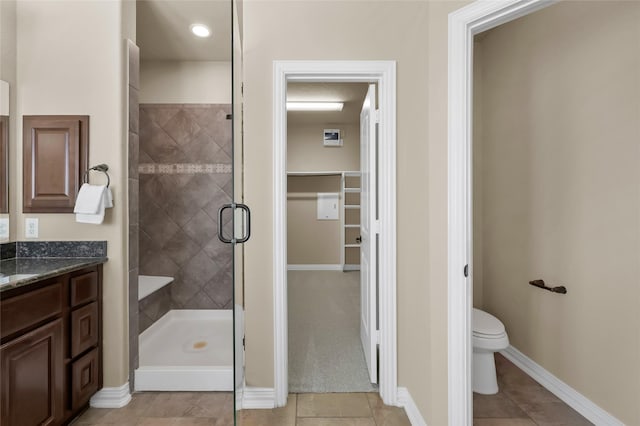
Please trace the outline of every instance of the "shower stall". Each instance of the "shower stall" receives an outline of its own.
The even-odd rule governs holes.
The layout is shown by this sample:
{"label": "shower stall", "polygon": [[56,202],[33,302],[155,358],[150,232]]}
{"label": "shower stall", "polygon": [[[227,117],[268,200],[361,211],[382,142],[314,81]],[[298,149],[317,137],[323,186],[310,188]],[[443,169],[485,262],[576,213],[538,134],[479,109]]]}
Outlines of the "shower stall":
{"label": "shower stall", "polygon": [[[233,391],[233,247],[220,241],[217,236],[219,227],[224,235],[232,235],[232,217],[227,214],[219,224],[218,209],[231,202],[233,194],[231,104],[162,104],[140,103],[139,108],[139,261],[138,300],[139,357],[134,379],[137,391]],[[240,308],[237,324],[241,325]]]}

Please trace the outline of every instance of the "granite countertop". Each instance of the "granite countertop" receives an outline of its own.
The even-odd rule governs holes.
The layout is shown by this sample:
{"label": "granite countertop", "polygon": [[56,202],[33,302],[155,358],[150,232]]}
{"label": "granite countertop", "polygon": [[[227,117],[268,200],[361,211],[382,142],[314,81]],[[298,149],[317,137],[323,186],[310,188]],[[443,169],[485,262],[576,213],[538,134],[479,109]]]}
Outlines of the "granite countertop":
{"label": "granite countertop", "polygon": [[0,292],[28,285],[41,280],[80,269],[105,263],[108,260],[107,257],[68,258],[58,257],[56,258],[17,258],[0,261]]}

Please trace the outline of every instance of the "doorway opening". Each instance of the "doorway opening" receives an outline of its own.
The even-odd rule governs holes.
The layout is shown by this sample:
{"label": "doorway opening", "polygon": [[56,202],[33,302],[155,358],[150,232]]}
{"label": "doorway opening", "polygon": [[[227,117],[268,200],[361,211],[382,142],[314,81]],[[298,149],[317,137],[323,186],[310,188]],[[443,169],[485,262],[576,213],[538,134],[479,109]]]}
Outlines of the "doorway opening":
{"label": "doorway opening", "polygon": [[[450,15],[449,110],[449,423],[470,425],[475,401],[491,401],[516,408],[518,418],[546,419],[574,424],[623,424],[612,415],[625,416],[624,404],[618,404],[629,368],[619,377],[599,377],[596,348],[587,356],[573,357],[584,344],[577,330],[608,330],[602,319],[623,324],[624,300],[633,296],[601,295],[598,274],[606,275],[610,281],[625,282],[630,278],[613,279],[621,256],[637,257],[637,250],[621,250],[631,223],[637,225],[637,216],[630,220],[626,213],[637,208],[625,193],[627,182],[637,182],[631,160],[637,151],[628,135],[619,136],[618,129],[638,129],[630,114],[613,112],[610,105],[637,111],[637,98],[629,95],[628,89],[637,83],[637,67],[628,66],[629,56],[607,48],[629,38],[625,32],[636,31],[635,9],[624,3],[596,4],[563,2],[547,8],[553,1],[517,1],[491,5],[475,3]],[[502,351],[495,359],[500,395],[486,385],[496,385],[496,373],[481,367],[483,354],[490,353],[493,368],[493,351]],[[612,337],[609,332],[589,332],[588,342],[599,348]],[[593,318],[591,305],[616,305],[616,313]],[[578,17],[583,28],[590,28],[588,40],[565,28]],[[513,397],[522,383],[530,385],[526,402]],[[608,64],[589,73],[582,72],[584,62]],[[506,328],[508,342],[496,343],[497,337]],[[591,207],[601,205],[618,207],[601,212]],[[474,305],[497,317],[470,310]],[[608,253],[619,255],[614,262],[607,262]],[[617,83],[603,90],[603,80]],[[517,371],[523,379],[505,377]],[[604,232],[599,223],[610,223]],[[625,70],[612,77],[613,69]],[[523,33],[531,43],[523,42]],[[602,394],[590,392],[596,387]]]}
{"label": "doorway opening", "polygon": [[[362,218],[371,213],[362,201],[371,197],[362,197],[362,143],[370,145],[375,154],[375,131],[369,141],[368,132],[361,133],[361,115],[375,109],[375,84],[368,98],[370,85],[366,83],[301,83],[289,82],[287,88],[287,220],[289,356],[288,376],[290,393],[369,392],[377,390],[377,355],[366,357],[363,348],[368,347],[368,323],[366,312],[367,291],[363,287],[360,270],[363,233]],[[376,169],[370,171],[371,181],[376,182]],[[377,308],[372,314],[377,321]]]}
{"label": "doorway opening", "polygon": [[[372,85],[378,89],[377,108],[370,107],[369,124],[377,124],[377,130],[369,131],[372,136],[378,134],[378,150],[372,151],[371,158],[377,158],[375,165],[377,177],[374,194],[378,198],[377,218],[374,214],[356,228],[363,241],[371,241],[377,255],[365,257],[370,263],[368,270],[377,272],[369,274],[370,283],[377,283],[377,290],[370,291],[368,300],[374,308],[367,311],[374,315],[377,311],[377,319],[369,323],[367,344],[365,348],[373,353],[368,364],[369,380],[372,373],[377,376],[380,395],[386,405],[398,405],[397,390],[396,307],[395,162],[395,62],[354,61],[275,61],[274,66],[274,184],[274,280],[275,390],[274,406],[284,406],[290,389],[289,366],[289,347],[291,340],[289,333],[288,298],[289,294],[287,242],[289,238],[287,215],[288,172],[287,161],[287,88],[289,84],[314,83],[364,83],[368,88]],[[371,187],[364,182],[372,181],[366,170],[360,170],[363,177],[359,183],[362,199]],[[328,202],[329,207],[341,208],[339,195],[336,203]],[[341,139],[330,131],[327,136],[329,141]],[[320,132],[318,139],[322,145],[325,134]],[[345,255],[338,269],[344,270]],[[369,230],[372,235],[362,235],[363,230]],[[354,176],[340,176],[346,181]],[[337,272],[341,274],[347,274],[355,272]],[[370,368],[377,363],[378,368]]]}

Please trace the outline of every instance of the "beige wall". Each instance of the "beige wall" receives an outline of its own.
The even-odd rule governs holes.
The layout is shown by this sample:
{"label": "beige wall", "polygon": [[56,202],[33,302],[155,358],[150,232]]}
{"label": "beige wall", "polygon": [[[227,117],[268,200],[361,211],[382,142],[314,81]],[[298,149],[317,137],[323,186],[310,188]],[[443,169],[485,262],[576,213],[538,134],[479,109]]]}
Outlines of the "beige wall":
{"label": "beige wall", "polygon": [[[287,130],[287,171],[360,171],[360,154],[359,123],[347,124],[327,124],[323,125],[305,124],[289,124]],[[341,137],[343,141],[343,147],[323,147],[323,132],[324,128],[337,128],[341,130]]]}
{"label": "beige wall", "polygon": [[[287,202],[287,242],[288,264],[340,264],[342,247],[341,240],[341,220],[317,220],[317,192],[332,192],[339,193],[341,189],[341,175],[335,175],[331,176],[289,176],[287,180],[288,189]],[[340,201],[339,214],[342,215],[342,201]]]}
{"label": "beige wall", "polygon": [[[105,163],[109,165],[115,207],[107,211],[105,223],[99,226],[75,223],[73,214],[22,214],[22,194],[20,181],[13,180],[12,187],[15,195],[12,212],[17,224],[17,239],[24,239],[24,217],[39,217],[39,240],[107,240],[109,260],[104,269],[104,386],[119,386],[127,381],[128,362],[127,353],[127,254],[125,234],[127,228],[126,179],[127,165],[124,132],[124,50],[121,3],[109,1],[84,2],[70,1],[23,1],[17,3],[17,57],[16,112],[18,116],[36,114],[90,114],[90,164]],[[16,176],[22,176],[21,129],[21,123],[16,128]]]}
{"label": "beige wall", "polygon": [[230,104],[232,99],[231,84],[231,62],[199,61],[154,61],[142,60],[140,66],[141,87],[140,94],[140,103],[191,103],[214,104]]}
{"label": "beige wall", "polygon": [[[272,262],[273,233],[272,148],[272,60],[320,59],[333,60],[396,60],[398,65],[397,85],[398,95],[397,121],[398,159],[398,255],[399,385],[407,387],[429,425],[447,424],[447,295],[446,288],[447,216],[447,145],[446,125],[447,73],[447,14],[466,2],[404,2],[400,1],[348,2],[315,1],[295,2],[262,1],[244,3],[245,163],[245,199],[254,213],[254,233],[245,248],[247,267],[245,279],[246,335],[246,373],[248,386],[273,387],[273,305],[264,301],[273,301]],[[333,22],[328,32],[326,22]]]}
{"label": "beige wall", "polygon": [[[288,256],[288,264],[340,264],[342,247],[341,236],[341,220],[317,220],[317,192],[341,192],[340,176],[336,175],[329,177],[289,177],[288,182],[287,220]],[[289,122],[287,132],[287,171],[356,171],[360,169],[359,123],[351,124],[296,124]],[[340,128],[343,147],[323,147],[323,132],[324,128]]]}
{"label": "beige wall", "polygon": [[[492,31],[481,41],[482,73],[478,82],[482,88],[482,163],[481,172],[483,201],[481,210],[482,246],[475,246],[483,261],[484,307],[504,322],[512,344],[559,378],[626,424],[640,424],[640,365],[640,315],[638,310],[640,265],[640,186],[640,2],[564,2]],[[558,295],[529,286],[527,281],[541,278],[551,285],[565,285],[569,294]]]}

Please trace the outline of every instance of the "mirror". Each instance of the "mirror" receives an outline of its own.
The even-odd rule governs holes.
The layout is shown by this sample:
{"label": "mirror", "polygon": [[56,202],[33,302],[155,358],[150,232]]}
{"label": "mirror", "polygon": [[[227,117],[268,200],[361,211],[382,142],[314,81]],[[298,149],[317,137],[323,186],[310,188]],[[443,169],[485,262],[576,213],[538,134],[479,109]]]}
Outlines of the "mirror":
{"label": "mirror", "polygon": [[9,239],[9,153],[9,84],[5,81],[0,81],[0,242],[8,241]]}
{"label": "mirror", "polygon": [[12,165],[15,160],[16,151],[15,146],[15,133],[15,123],[10,116],[10,112],[15,112],[16,53],[16,1],[0,1],[0,243],[15,241],[15,224],[10,224],[10,210],[15,208],[15,202],[10,203],[10,196],[16,193],[10,190],[10,185],[16,182],[11,178],[17,171]]}

